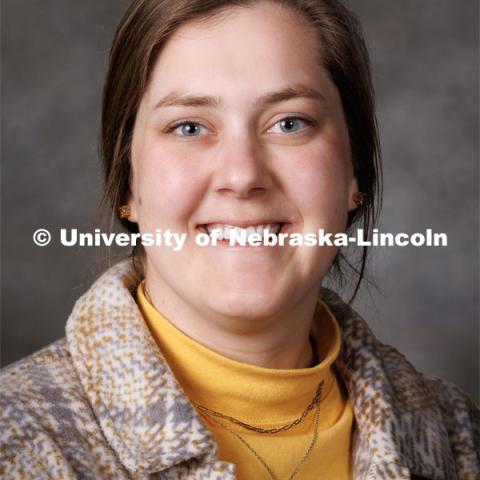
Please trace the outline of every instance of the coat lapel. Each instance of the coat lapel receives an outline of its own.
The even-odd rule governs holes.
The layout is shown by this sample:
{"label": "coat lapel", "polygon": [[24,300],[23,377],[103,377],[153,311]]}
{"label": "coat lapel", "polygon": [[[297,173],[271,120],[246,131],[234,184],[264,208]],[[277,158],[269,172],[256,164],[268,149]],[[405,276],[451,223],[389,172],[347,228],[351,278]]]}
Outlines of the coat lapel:
{"label": "coat lapel", "polygon": [[[217,448],[211,433],[202,423],[175,379],[149,332],[132,294],[137,287],[128,262],[124,261],[113,267],[96,282],[85,295],[78,300],[68,321],[66,329],[68,345],[77,371],[96,416],[108,441],[126,468],[133,473],[162,471],[193,458],[205,468],[224,472],[222,478],[232,478],[233,466],[224,462],[216,462]],[[185,467],[185,478],[195,478],[189,468]],[[204,478],[215,478],[213,474]]]}
{"label": "coat lapel", "polygon": [[359,437],[355,441],[355,478],[367,478],[408,479],[413,475],[440,480],[456,480],[455,465],[449,445],[449,439],[438,403],[422,375],[395,349],[378,341],[364,321],[333,292],[323,289],[322,296],[339,322],[343,337],[342,350],[336,364],[353,402]]}

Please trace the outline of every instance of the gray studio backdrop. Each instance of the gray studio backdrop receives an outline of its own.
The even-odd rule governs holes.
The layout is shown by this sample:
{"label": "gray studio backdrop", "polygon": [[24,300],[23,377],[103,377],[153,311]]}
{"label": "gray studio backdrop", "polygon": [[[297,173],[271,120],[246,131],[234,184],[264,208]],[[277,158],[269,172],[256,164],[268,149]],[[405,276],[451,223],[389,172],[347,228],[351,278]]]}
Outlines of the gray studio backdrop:
{"label": "gray studio backdrop", "polygon": [[[394,248],[374,249],[371,271],[380,289],[364,289],[355,305],[381,339],[396,346],[421,370],[456,382],[478,400],[478,240],[478,4],[476,0],[350,0],[349,5],[357,12],[363,23],[371,53],[383,149],[385,189],[381,231],[421,233],[427,228],[448,233],[448,248]],[[35,247],[31,234],[40,226],[57,233],[61,227],[90,231],[96,226],[96,210],[102,187],[97,151],[101,90],[108,50],[116,26],[128,2],[123,0],[2,0],[2,278],[2,365],[8,364],[63,336],[65,323],[74,302],[106,264],[106,251],[92,248],[61,247],[56,239],[46,248]]]}

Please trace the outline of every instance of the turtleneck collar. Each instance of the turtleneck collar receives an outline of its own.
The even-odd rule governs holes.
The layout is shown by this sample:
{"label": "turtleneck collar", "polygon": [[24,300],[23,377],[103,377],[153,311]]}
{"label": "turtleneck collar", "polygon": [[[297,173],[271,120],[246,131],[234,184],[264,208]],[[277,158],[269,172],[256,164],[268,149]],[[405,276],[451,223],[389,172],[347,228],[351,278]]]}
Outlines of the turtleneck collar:
{"label": "turtleneck collar", "polygon": [[[327,404],[332,387],[337,380],[334,372],[331,368],[339,353],[341,344],[341,333],[335,318],[324,303],[319,302],[312,324],[312,332],[317,343],[319,363],[311,368],[291,369],[273,369],[240,362],[224,356],[205,346],[188,336],[162,316],[146,297],[141,283],[137,291],[137,303],[161,351],[187,396],[198,403],[228,415],[232,415],[244,422],[259,425],[270,425],[291,421],[298,417],[314,397],[320,382],[324,381],[322,403]],[[321,427],[331,425],[338,415],[338,408],[329,409],[322,405]]]}

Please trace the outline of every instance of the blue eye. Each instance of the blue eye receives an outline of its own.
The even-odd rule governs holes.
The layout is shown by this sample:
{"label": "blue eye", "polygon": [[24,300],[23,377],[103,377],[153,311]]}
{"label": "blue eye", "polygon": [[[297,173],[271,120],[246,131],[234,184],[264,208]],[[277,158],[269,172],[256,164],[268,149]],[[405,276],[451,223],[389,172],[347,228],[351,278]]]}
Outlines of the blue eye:
{"label": "blue eye", "polygon": [[176,135],[182,137],[194,137],[198,136],[202,133],[202,129],[207,130],[197,122],[191,121],[183,121],[168,128],[168,133],[172,132]]}
{"label": "blue eye", "polygon": [[[269,131],[276,133],[284,133],[288,134],[292,133],[296,133],[304,128],[302,127],[313,125],[312,121],[303,118],[297,117],[288,117],[281,120],[274,125]],[[280,130],[276,129],[277,126]]]}
{"label": "blue eye", "polygon": [[[308,126],[312,126],[314,122],[305,118],[290,116],[292,117],[287,117],[275,123],[275,125],[268,132],[279,134],[294,134],[300,132]],[[207,134],[208,130],[198,122],[190,120],[185,120],[170,126],[167,130],[168,133],[173,133],[179,137],[198,137]]]}

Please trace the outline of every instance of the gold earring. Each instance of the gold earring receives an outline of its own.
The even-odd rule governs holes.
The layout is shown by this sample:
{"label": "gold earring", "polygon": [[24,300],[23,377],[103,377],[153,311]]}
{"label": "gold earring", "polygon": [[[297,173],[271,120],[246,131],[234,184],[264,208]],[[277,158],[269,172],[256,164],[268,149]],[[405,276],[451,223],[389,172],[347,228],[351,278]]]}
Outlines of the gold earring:
{"label": "gold earring", "polygon": [[130,206],[128,205],[123,205],[119,207],[119,215],[121,219],[127,218],[130,216],[131,212]]}
{"label": "gold earring", "polygon": [[358,207],[362,206],[365,203],[366,199],[366,195],[362,192],[355,192],[353,195],[353,200],[354,202],[357,206]]}

